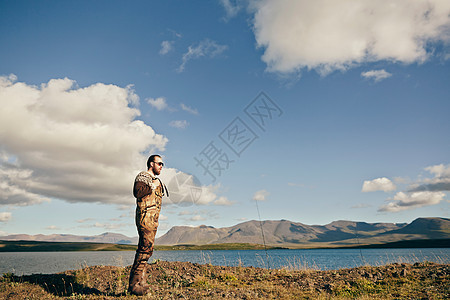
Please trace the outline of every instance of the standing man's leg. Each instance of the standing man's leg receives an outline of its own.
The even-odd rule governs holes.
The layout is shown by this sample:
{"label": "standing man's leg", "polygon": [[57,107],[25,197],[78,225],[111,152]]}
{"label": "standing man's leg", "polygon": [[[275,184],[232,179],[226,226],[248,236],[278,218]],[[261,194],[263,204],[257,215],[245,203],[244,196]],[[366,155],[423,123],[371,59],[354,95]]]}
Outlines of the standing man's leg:
{"label": "standing man's leg", "polygon": [[138,295],[143,295],[148,291],[149,287],[147,283],[146,272],[147,263],[153,252],[155,236],[157,231],[159,211],[156,209],[146,210],[142,211],[138,206],[136,214],[136,224],[138,228],[139,238],[138,248],[136,252],[135,259],[130,273],[129,288],[130,293]]}

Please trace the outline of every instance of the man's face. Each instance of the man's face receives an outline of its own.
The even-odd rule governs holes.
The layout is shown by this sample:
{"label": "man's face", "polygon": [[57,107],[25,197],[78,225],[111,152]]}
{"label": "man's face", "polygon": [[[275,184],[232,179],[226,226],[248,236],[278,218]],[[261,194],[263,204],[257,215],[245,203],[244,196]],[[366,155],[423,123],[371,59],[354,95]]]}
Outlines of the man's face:
{"label": "man's face", "polygon": [[151,163],[152,165],[152,170],[155,175],[160,175],[163,165],[164,165],[162,159],[159,157],[155,157],[153,162]]}

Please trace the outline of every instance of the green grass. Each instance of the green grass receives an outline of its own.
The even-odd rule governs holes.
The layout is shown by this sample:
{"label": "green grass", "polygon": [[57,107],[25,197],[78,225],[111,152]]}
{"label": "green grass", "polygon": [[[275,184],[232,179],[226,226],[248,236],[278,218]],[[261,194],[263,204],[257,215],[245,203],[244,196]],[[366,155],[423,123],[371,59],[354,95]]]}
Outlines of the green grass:
{"label": "green grass", "polygon": [[[427,262],[410,264],[404,263],[395,263],[377,267],[364,266],[356,268],[323,271],[308,269],[303,270],[267,269],[240,266],[234,267],[215,266],[210,264],[196,264],[185,262],[171,262],[160,261],[149,265],[146,280],[151,286],[148,294],[141,299],[390,299],[450,299],[450,266],[446,264],[439,264]],[[0,299],[18,300],[29,299],[140,299],[127,293],[130,266],[125,267],[103,266],[91,266],[76,270],[71,270],[56,274],[38,274],[18,276],[10,273],[0,276]]]}

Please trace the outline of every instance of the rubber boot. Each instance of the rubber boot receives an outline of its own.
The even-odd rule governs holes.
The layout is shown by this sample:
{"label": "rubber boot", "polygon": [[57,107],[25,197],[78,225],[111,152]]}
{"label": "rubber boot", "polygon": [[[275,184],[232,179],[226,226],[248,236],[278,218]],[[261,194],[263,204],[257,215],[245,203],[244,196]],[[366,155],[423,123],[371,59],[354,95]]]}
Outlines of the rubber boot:
{"label": "rubber boot", "polygon": [[145,263],[145,266],[141,276],[140,283],[141,286],[145,288],[149,288],[150,286],[147,282],[147,273],[148,263]]}
{"label": "rubber boot", "polygon": [[144,253],[136,253],[134,263],[131,269],[130,274],[129,285],[128,292],[134,295],[143,295],[147,293],[149,286],[146,282],[146,278],[144,278],[147,261],[151,255]]}

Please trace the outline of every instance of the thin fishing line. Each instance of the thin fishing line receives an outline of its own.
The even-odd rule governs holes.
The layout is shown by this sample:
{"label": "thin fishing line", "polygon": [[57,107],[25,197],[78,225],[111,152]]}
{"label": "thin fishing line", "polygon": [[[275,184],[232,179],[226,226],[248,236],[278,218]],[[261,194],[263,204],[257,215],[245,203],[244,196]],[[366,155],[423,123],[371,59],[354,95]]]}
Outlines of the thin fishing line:
{"label": "thin fishing line", "polygon": [[270,268],[268,254],[265,240],[265,236],[264,233],[261,219],[260,214],[258,203],[258,202],[255,198],[255,202],[258,214],[260,226],[263,242],[266,256],[267,266],[269,270]]}
{"label": "thin fishing line", "polygon": [[361,260],[364,265],[366,264],[365,260],[363,256],[361,246],[359,240],[357,228],[358,224],[358,222],[355,222],[355,232],[357,243],[359,247],[360,254]]}

